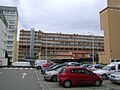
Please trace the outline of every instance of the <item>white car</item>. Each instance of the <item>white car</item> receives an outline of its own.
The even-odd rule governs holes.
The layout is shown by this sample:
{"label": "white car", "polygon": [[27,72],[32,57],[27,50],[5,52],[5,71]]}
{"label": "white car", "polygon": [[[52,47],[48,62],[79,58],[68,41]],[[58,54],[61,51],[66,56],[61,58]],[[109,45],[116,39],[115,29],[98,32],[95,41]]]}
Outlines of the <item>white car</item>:
{"label": "white car", "polygon": [[120,85],[120,71],[114,73],[109,76],[109,80],[114,83],[119,83]]}
{"label": "white car", "polygon": [[52,61],[50,60],[35,60],[35,66],[37,69],[41,69],[43,64],[50,62],[52,63]]}
{"label": "white car", "polygon": [[30,65],[31,67],[30,62],[13,62],[12,65],[14,67],[30,67]]}
{"label": "white car", "polygon": [[112,63],[108,65],[107,65],[101,69],[94,71],[93,72],[103,77],[103,79],[105,79],[109,78],[109,75],[119,70],[120,68],[120,62],[114,62]]}
{"label": "white car", "polygon": [[53,81],[53,82],[57,81],[57,75],[61,69],[63,67],[59,67],[61,68],[57,68],[56,70],[49,71],[44,74],[46,75],[43,75],[45,80]]}
{"label": "white car", "polygon": [[88,66],[87,69],[93,71],[103,68],[105,65],[101,64],[92,64]]}

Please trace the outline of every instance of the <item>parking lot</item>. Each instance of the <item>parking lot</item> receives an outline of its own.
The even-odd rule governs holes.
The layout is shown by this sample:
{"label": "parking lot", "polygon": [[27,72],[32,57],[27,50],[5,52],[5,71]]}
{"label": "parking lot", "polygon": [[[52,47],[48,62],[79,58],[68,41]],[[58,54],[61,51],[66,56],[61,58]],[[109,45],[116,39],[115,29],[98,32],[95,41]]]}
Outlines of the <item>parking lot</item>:
{"label": "parking lot", "polygon": [[120,90],[120,85],[111,83],[109,80],[104,80],[101,86],[100,87],[90,86],[74,86],[70,88],[65,88],[58,84],[60,83],[56,82],[45,81],[42,74],[41,74],[40,70],[37,70],[37,73],[40,79],[40,84],[43,90]]}

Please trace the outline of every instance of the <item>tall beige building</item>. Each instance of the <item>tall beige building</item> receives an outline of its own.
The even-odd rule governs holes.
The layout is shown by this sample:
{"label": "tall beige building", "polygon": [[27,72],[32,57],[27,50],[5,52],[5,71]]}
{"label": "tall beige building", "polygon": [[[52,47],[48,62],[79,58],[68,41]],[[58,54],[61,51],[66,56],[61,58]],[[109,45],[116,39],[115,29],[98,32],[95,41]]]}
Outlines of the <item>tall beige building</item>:
{"label": "tall beige building", "polygon": [[100,59],[100,63],[104,63],[107,64],[111,62],[111,60],[114,60],[119,59],[120,61],[120,0],[109,0],[107,1],[108,3],[107,7],[100,12],[101,30],[104,30],[104,52],[99,54],[101,55],[99,57]]}
{"label": "tall beige building", "polygon": [[10,58],[10,60],[14,61],[13,62],[17,61],[17,32],[18,28],[17,30],[18,26],[18,14],[17,7],[5,6],[0,6],[0,9],[3,13],[8,24],[7,31],[7,35],[6,33],[7,37],[6,42],[6,47],[8,55]]}

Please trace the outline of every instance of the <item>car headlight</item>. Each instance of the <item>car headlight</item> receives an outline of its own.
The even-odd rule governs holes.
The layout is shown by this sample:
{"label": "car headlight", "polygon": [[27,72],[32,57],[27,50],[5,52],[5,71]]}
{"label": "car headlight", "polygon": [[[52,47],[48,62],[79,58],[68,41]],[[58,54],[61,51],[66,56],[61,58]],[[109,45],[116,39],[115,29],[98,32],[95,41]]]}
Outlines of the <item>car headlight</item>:
{"label": "car headlight", "polygon": [[51,73],[46,73],[45,75],[47,76],[51,76]]}

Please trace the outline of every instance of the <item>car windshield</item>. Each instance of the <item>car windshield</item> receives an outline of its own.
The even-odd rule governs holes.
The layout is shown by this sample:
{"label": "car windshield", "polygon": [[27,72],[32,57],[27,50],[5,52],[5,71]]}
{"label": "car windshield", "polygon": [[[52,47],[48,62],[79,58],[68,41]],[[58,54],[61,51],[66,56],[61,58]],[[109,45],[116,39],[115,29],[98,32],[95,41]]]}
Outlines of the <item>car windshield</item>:
{"label": "car windshield", "polygon": [[60,67],[64,66],[64,64],[60,64],[55,66],[52,68],[54,70]]}
{"label": "car windshield", "polygon": [[60,71],[62,67],[58,68],[55,70],[58,72],[60,72]]}
{"label": "car windshield", "polygon": [[82,68],[86,68],[90,65],[88,64],[84,64],[80,66]]}
{"label": "car windshield", "polygon": [[66,71],[66,69],[64,67],[60,69],[59,73],[62,73]]}
{"label": "car windshield", "polygon": [[112,66],[106,66],[101,69],[103,70],[107,70]]}
{"label": "car windshield", "polygon": [[51,68],[57,65],[58,64],[54,64],[49,67]]}
{"label": "car windshield", "polygon": [[90,65],[86,68],[92,68],[93,66],[94,65]]}

